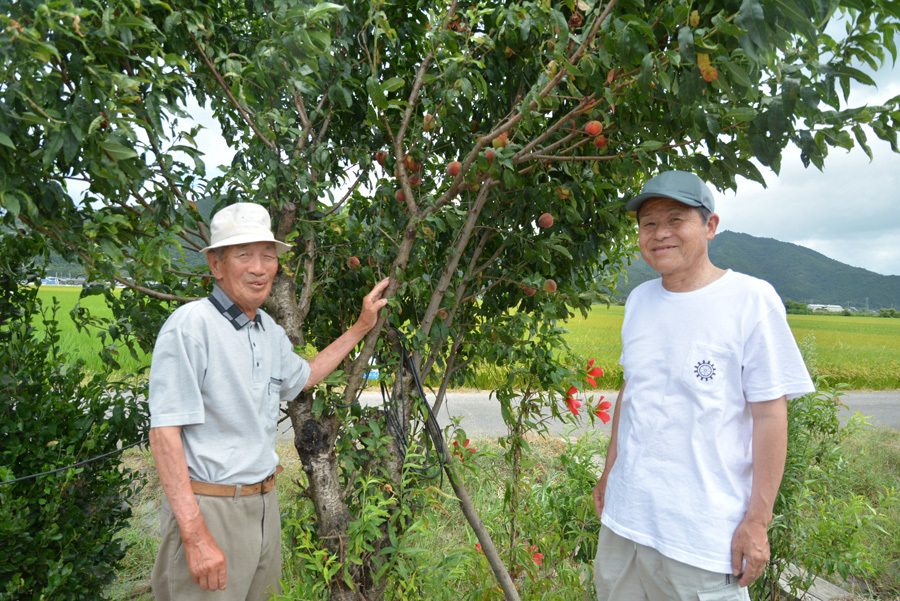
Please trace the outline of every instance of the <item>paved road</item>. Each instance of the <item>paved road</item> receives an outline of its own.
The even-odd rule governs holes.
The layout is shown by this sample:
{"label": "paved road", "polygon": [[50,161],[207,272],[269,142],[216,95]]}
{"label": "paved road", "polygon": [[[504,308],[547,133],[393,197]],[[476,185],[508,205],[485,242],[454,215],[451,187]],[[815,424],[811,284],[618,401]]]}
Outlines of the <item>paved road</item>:
{"label": "paved road", "polygon": [[[438,414],[438,422],[442,428],[449,424],[452,417],[462,417],[461,425],[470,438],[495,438],[506,434],[507,430],[500,414],[499,403],[486,392],[450,392]],[[845,417],[857,412],[867,417],[872,425],[900,430],[900,390],[893,391],[865,392],[853,391],[840,398],[845,406],[840,413]],[[549,432],[560,436],[570,432],[579,435],[589,428],[597,429],[609,435],[611,423],[605,425],[596,419],[592,425],[583,413],[576,424],[567,423],[554,419],[548,422]],[[383,403],[379,392],[364,392],[361,398],[361,403],[367,406],[375,406]],[[606,399],[614,402],[618,393],[611,391],[594,392],[594,396],[605,395]],[[289,422],[284,422],[281,427],[282,438],[291,440]],[[433,403],[433,396],[429,396],[429,402]]]}

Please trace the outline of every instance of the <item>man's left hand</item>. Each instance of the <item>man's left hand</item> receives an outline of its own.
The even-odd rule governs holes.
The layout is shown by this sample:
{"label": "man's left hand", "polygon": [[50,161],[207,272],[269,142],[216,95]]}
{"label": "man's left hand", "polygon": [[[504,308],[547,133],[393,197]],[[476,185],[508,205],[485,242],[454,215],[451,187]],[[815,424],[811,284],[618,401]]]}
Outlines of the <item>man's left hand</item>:
{"label": "man's left hand", "polygon": [[361,312],[359,318],[355,324],[367,332],[373,328],[377,323],[379,310],[386,305],[388,301],[384,296],[385,289],[386,289],[391,278],[385,278],[374,286],[370,292],[364,297]]}
{"label": "man's left hand", "polygon": [[740,576],[739,585],[746,588],[762,575],[770,556],[770,550],[768,542],[767,528],[764,524],[745,520],[739,526],[735,532],[732,542],[732,565],[733,575]]}

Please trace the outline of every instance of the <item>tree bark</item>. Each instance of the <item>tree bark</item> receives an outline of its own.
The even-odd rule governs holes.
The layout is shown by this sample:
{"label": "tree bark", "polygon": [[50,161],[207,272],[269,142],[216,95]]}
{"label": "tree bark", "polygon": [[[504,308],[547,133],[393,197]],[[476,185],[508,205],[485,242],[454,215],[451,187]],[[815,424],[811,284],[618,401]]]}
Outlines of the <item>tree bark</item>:
{"label": "tree bark", "polygon": [[[334,416],[322,416],[316,419],[311,415],[312,402],[310,393],[302,393],[298,398],[288,403],[288,410],[294,433],[294,445],[309,483],[308,494],[314,505],[318,524],[317,534],[331,553],[343,561],[347,527],[351,520],[339,481],[337,459],[334,449],[340,423]],[[341,579],[334,579],[330,598],[334,601],[356,601],[356,596]]]}

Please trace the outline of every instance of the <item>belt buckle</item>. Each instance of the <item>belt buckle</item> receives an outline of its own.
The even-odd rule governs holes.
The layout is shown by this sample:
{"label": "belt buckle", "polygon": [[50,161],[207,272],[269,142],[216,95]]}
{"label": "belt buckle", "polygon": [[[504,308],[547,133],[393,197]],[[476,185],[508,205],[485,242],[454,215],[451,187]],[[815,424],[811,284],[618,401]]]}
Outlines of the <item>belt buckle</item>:
{"label": "belt buckle", "polygon": [[273,473],[258,483],[259,489],[259,494],[263,494],[266,492],[265,487],[266,483],[270,481],[274,481],[275,473]]}

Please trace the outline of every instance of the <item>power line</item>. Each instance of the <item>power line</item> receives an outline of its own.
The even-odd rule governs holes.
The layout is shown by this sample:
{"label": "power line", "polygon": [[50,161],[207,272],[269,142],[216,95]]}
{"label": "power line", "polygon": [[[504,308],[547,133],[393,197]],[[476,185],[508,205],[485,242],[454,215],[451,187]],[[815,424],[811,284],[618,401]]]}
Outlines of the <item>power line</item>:
{"label": "power line", "polygon": [[144,439],[117,450],[89,459],[64,467],[5,481],[0,481],[0,486],[7,485],[36,478],[54,474],[79,467],[108,458],[114,455],[119,454],[131,448],[148,442],[148,439]]}

